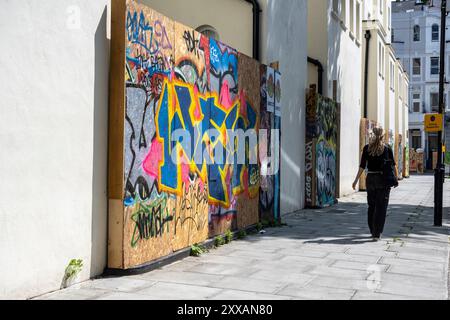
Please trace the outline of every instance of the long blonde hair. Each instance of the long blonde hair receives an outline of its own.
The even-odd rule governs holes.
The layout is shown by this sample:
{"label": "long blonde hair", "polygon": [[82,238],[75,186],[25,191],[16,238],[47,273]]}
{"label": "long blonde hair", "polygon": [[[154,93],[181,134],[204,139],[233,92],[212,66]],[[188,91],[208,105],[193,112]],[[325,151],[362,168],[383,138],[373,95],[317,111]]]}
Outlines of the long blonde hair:
{"label": "long blonde hair", "polygon": [[369,155],[372,156],[379,156],[383,154],[385,145],[384,140],[384,131],[382,127],[374,127],[373,130],[370,140],[368,148]]}

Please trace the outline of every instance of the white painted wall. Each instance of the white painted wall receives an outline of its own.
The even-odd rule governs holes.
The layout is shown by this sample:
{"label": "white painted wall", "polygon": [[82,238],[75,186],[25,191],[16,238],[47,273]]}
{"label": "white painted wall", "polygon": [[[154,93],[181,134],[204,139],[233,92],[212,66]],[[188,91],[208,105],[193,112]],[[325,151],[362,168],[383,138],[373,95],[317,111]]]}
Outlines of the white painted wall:
{"label": "white painted wall", "polygon": [[280,61],[280,71],[282,75],[282,145],[281,168],[281,213],[288,213],[304,208],[304,189],[305,181],[304,177],[305,157],[305,90],[307,86],[307,17],[308,7],[307,0],[260,0],[262,11],[262,62],[269,63],[275,61]]}
{"label": "white painted wall", "polygon": [[[388,76],[384,70],[384,73],[380,75],[380,73],[378,73],[377,78],[377,87],[378,96],[377,100],[378,102],[376,107],[377,109],[377,117],[378,118],[374,119],[381,127],[386,128],[386,123],[385,118],[387,109],[386,108],[386,83],[388,80]],[[386,70],[385,69],[386,61],[384,58],[384,63],[381,67],[378,63],[380,69]]]}
{"label": "white painted wall", "polygon": [[[395,68],[396,64],[394,59],[391,55],[391,49],[387,45],[386,50],[386,61],[385,84],[386,99],[385,110],[385,131],[392,130],[394,135],[399,132],[396,132],[396,94],[395,87],[396,75]],[[393,68],[394,73],[391,76],[391,68]]]}
{"label": "white painted wall", "polygon": [[[308,37],[308,55],[321,61],[324,67],[324,95],[333,99],[333,82],[337,81],[337,101],[341,104],[340,149],[340,166],[339,171],[340,197],[353,193],[352,184],[359,165],[359,126],[361,115],[362,102],[361,98],[362,62],[362,23],[357,32],[356,15],[356,5],[357,1],[342,0],[336,13],[332,11],[332,0],[316,2],[309,0],[308,23],[310,37]],[[353,2],[353,19],[351,19],[350,6]],[[361,18],[365,7],[361,4]],[[310,75],[309,79],[310,83],[314,83],[313,79]],[[353,21],[353,28],[350,26]]]}
{"label": "white painted wall", "polygon": [[0,128],[0,298],[26,298],[59,289],[67,265],[72,258],[84,259],[84,269],[77,280],[84,280],[101,273],[106,264],[106,249],[107,203],[106,192],[107,170],[107,119],[109,52],[109,41],[107,37],[107,0],[88,1],[84,0],[0,0],[0,34],[3,44],[0,53]]}
{"label": "white painted wall", "polygon": [[[328,41],[328,96],[332,98],[333,92],[332,80],[337,80],[338,85],[337,96],[337,100],[341,106],[340,145],[340,174],[339,178],[340,186],[340,197],[353,193],[352,185],[359,166],[359,125],[361,117],[361,106],[362,54],[361,48],[362,28],[359,32],[360,37],[356,39],[356,33],[350,34],[350,1],[347,0],[345,25],[347,29],[343,28],[340,22],[329,14]],[[330,5],[328,12],[331,12],[331,5],[332,1],[329,1]]]}

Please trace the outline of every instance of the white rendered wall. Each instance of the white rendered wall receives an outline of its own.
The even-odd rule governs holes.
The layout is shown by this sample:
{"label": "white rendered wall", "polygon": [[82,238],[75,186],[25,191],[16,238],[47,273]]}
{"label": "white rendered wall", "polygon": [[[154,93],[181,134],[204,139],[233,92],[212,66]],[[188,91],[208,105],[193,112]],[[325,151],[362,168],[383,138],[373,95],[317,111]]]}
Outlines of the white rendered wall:
{"label": "white rendered wall", "polygon": [[[350,35],[349,19],[350,15],[349,1],[347,1],[346,10],[346,25],[348,29],[344,30],[339,21],[333,15],[328,14],[328,62],[327,75],[328,85],[327,96],[333,98],[333,80],[337,80],[337,100],[340,104],[341,108],[340,143],[340,170],[339,174],[340,190],[340,197],[353,193],[352,184],[358,170],[360,153],[359,146],[359,127],[361,116],[361,106],[362,102],[361,98],[362,64],[362,49],[363,33],[361,28],[360,33],[360,39],[353,39]],[[330,14],[332,1],[329,1],[328,11]]]}
{"label": "white rendered wall", "polygon": [[84,267],[77,281],[102,273],[106,263],[107,238],[106,234],[107,218],[106,184],[107,178],[107,143],[109,44],[107,37],[107,0],[90,1],[86,0],[0,0],[0,35],[3,43],[0,55],[0,128],[0,298],[26,298],[59,289],[64,275],[65,268],[71,259],[83,259]]}
{"label": "white rendered wall", "polygon": [[288,213],[304,208],[305,162],[305,92],[307,85],[307,6],[307,0],[260,0],[262,11],[262,62],[269,63],[275,61],[280,61],[280,71],[282,75],[282,125],[281,178],[281,213]]}

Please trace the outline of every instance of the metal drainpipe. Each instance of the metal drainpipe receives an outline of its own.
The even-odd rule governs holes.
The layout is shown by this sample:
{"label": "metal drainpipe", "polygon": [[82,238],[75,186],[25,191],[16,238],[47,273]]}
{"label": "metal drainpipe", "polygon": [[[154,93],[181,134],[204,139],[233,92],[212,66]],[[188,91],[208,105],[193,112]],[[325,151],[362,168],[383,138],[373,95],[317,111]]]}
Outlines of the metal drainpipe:
{"label": "metal drainpipe", "polygon": [[323,66],[319,60],[311,58],[312,57],[307,57],[308,62],[316,66],[318,70],[318,93],[322,95],[323,93],[323,70],[324,72]]}
{"label": "metal drainpipe", "polygon": [[368,118],[368,94],[367,96],[368,90],[368,77],[369,71],[368,73],[369,61],[369,45],[371,37],[371,33],[370,30],[366,30],[365,36],[366,42],[365,63],[364,85],[364,118]]}
{"label": "metal drainpipe", "polygon": [[260,5],[258,1],[259,0],[243,0],[248,3],[252,4],[253,8],[253,57],[254,59],[259,61],[260,55],[260,13],[263,11],[260,9]]}

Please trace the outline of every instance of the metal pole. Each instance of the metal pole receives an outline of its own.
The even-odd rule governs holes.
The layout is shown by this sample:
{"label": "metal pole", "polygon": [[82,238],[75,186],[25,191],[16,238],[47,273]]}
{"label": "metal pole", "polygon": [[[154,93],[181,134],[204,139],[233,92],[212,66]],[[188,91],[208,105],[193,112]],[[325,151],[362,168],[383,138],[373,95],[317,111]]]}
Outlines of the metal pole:
{"label": "metal pole", "polygon": [[[437,166],[435,169],[435,197],[434,220],[434,225],[438,227],[442,226],[443,198],[444,169],[442,166],[443,163],[442,158],[443,154],[442,145],[443,142],[442,137],[443,135],[441,130],[438,134],[438,153]],[[446,4],[447,0],[442,0],[441,5],[441,22],[440,57],[439,91],[439,113],[444,114],[444,91],[445,69],[445,54],[446,32],[446,17],[447,11]]]}

